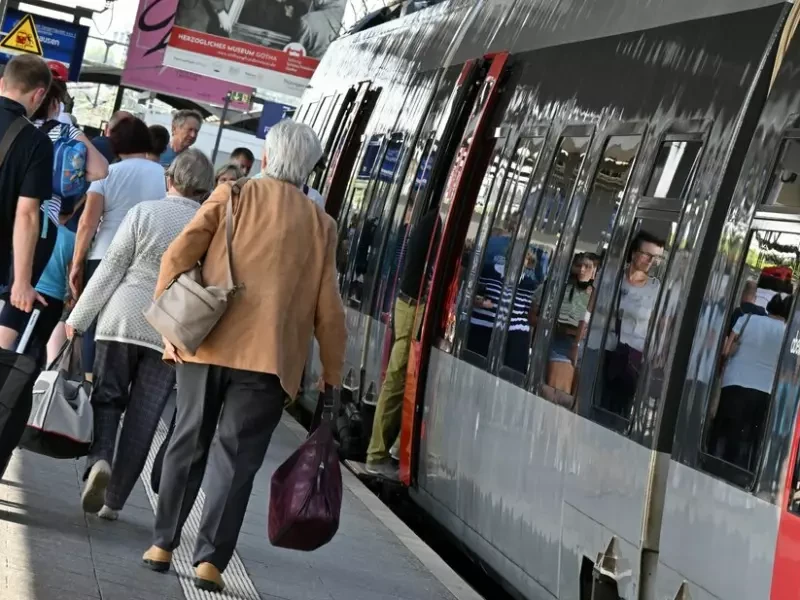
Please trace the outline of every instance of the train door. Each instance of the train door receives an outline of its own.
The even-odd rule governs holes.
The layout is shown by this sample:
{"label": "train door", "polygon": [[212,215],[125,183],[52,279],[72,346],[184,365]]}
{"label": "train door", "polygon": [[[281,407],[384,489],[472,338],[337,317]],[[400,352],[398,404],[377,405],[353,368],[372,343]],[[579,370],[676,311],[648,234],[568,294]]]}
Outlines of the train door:
{"label": "train door", "polygon": [[353,167],[359,154],[359,149],[363,133],[381,90],[377,89],[371,89],[369,82],[363,82],[357,86],[358,91],[346,117],[341,120],[342,125],[340,129],[334,132],[335,142],[330,152],[329,163],[323,177],[324,182],[320,191],[326,200],[325,210],[333,217],[338,219]]}
{"label": "train door", "polygon": [[418,456],[417,448],[412,449],[412,441],[416,446],[419,441],[420,412],[423,399],[426,365],[434,333],[438,330],[445,298],[457,286],[455,265],[458,261],[455,253],[461,249],[468,231],[473,207],[478,197],[481,179],[489,164],[497,143],[503,136],[490,131],[490,122],[501,90],[500,85],[509,64],[509,54],[501,53],[487,59],[487,69],[476,96],[449,170],[438,210],[440,217],[428,253],[426,272],[430,269],[430,278],[424,278],[416,299],[417,308],[415,317],[420,323],[417,334],[412,337],[403,407],[400,453],[400,477],[408,486],[413,482]]}

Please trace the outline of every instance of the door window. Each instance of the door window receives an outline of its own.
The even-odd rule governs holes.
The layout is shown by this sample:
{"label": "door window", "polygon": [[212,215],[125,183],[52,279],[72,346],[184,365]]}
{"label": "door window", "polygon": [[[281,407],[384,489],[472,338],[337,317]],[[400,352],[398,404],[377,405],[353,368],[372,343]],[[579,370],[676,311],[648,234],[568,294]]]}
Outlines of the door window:
{"label": "door window", "polygon": [[660,146],[649,182],[646,188],[645,196],[653,198],[676,199],[684,199],[687,195],[694,177],[703,145],[701,140],[676,140],[674,141],[664,141]]}
{"label": "door window", "polygon": [[800,139],[790,139],[783,140],[779,153],[778,162],[773,172],[769,188],[770,192],[765,198],[764,204],[795,208],[800,208],[800,170]]}

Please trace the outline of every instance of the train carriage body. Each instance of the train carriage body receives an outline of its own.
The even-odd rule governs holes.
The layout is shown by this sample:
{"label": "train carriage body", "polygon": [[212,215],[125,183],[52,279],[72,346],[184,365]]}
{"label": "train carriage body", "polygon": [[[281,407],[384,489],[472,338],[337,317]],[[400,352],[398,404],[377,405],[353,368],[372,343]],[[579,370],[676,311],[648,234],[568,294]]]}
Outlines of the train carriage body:
{"label": "train carriage body", "polygon": [[[464,2],[453,0],[336,41],[321,63],[295,117],[314,126],[329,153],[328,171],[317,181],[339,226],[338,264],[349,333],[343,396],[362,410],[362,438],[367,437],[392,343],[392,308],[401,292],[416,309],[400,431],[401,476],[413,499],[509,586],[525,598],[589,598],[593,586],[627,599],[793,599],[800,577],[800,498],[796,493],[799,317],[793,300],[800,267],[800,73],[800,41],[791,39],[799,12],[791,3],[775,0],[590,2],[585,0]],[[742,324],[775,332],[774,372],[759,375],[760,426],[748,430],[747,444],[718,424],[731,410],[734,354],[726,343],[735,331],[745,340]],[[439,214],[419,291],[399,290],[409,232],[430,209]],[[736,324],[734,311],[751,280],[768,301],[777,293],[788,308],[780,326],[759,313]],[[312,349],[307,371],[309,389],[319,376],[318,351]],[[347,450],[364,453],[355,441]]]}

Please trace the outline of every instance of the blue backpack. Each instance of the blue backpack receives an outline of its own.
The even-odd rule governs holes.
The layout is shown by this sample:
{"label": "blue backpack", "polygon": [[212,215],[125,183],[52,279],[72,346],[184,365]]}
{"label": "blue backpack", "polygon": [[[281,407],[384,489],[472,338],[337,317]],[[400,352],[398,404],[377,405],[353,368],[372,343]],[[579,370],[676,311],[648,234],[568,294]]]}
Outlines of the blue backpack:
{"label": "blue backpack", "polygon": [[50,121],[40,128],[46,133],[60,126],[60,136],[54,143],[54,158],[52,188],[54,196],[61,198],[63,204],[76,203],[85,193],[89,186],[86,176],[86,166],[88,151],[87,147],[83,142],[69,137],[70,126],[56,121]]}

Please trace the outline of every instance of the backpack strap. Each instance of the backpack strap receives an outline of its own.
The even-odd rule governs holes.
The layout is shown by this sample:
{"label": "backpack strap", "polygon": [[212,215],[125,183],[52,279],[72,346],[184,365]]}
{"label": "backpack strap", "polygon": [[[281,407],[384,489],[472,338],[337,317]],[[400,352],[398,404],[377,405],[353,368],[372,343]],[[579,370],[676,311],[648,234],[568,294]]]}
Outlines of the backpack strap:
{"label": "backpack strap", "polygon": [[[51,131],[57,127],[59,127],[62,125],[58,120],[52,119],[44,123],[40,128],[40,130],[49,135],[50,131]],[[63,128],[62,130],[62,136],[63,134]]]}
{"label": "backpack strap", "polygon": [[12,122],[0,141],[0,167],[4,162],[6,157],[12,145],[21,132],[29,122],[26,118],[21,116]]}

